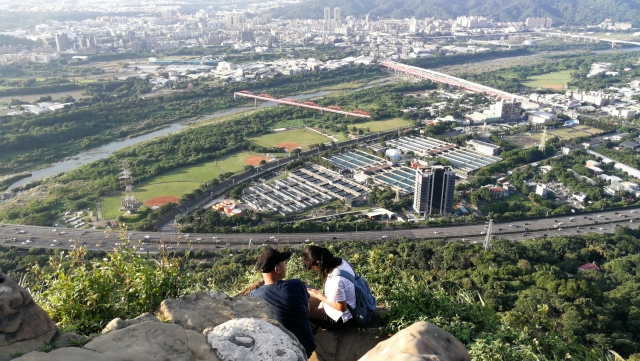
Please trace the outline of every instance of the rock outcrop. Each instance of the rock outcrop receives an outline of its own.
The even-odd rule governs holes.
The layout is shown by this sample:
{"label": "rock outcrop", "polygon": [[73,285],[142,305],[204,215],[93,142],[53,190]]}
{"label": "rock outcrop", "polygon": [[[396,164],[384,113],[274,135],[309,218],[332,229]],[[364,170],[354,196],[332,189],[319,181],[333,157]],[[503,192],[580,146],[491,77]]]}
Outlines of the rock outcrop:
{"label": "rock outcrop", "polygon": [[314,335],[317,349],[310,359],[312,361],[352,361],[357,360],[371,350],[380,342],[387,338],[381,335],[357,328],[347,328],[349,329],[332,331],[324,330]]}
{"label": "rock outcrop", "polygon": [[[156,315],[146,313],[131,320],[113,319],[101,334],[81,347],[89,339],[73,334],[63,334],[54,343],[59,348],[49,353],[33,351],[51,340],[56,331],[55,326],[46,313],[33,302],[28,292],[0,273],[0,337],[0,361],[8,360],[17,353],[27,353],[13,360],[18,361],[265,361],[306,361],[305,351],[294,335],[277,322],[269,304],[262,300],[241,296],[232,299],[223,293],[194,293],[178,299],[163,301]],[[399,332],[388,340],[380,342],[381,336],[355,328],[339,331],[322,331],[316,335],[317,350],[310,360],[317,361],[429,361],[469,361],[470,357],[463,344],[437,326],[424,322],[419,322]],[[21,348],[10,348],[20,344]]]}
{"label": "rock outcrop", "polygon": [[261,361],[268,360],[291,361],[303,361],[307,359],[303,348],[297,340],[269,322],[256,319],[244,318],[242,319],[235,319],[224,323],[214,328],[205,330],[204,333],[210,346],[221,361]]}
{"label": "rock outcrop", "polygon": [[[149,312],[130,320],[114,319],[106,326],[101,335],[81,347],[64,347],[49,353],[31,352],[14,360],[17,361],[131,361],[200,361],[221,361],[207,341],[203,333],[206,328],[212,329],[230,320],[251,317],[254,322],[262,322],[260,330],[268,329],[269,335],[280,335],[279,339],[286,344],[288,348],[280,348],[273,350],[287,350],[287,355],[293,350],[303,355],[304,348],[291,333],[278,323],[269,305],[263,300],[240,297],[233,299],[222,293],[206,293],[202,292],[188,295],[176,300],[164,300],[158,312],[159,318]],[[265,345],[261,343],[251,348],[254,352],[264,356]],[[75,335],[70,334],[63,340],[58,340],[63,345],[70,346]],[[228,341],[222,340],[219,345],[228,345]],[[251,337],[261,341],[257,333]],[[271,359],[259,357],[255,359],[268,361]],[[273,361],[282,359],[276,356]],[[160,319],[170,322],[164,324]]]}
{"label": "rock outcrop", "polygon": [[28,352],[39,349],[52,339],[57,331],[56,326],[47,313],[34,302],[29,292],[0,271],[0,361],[7,361],[14,355]]}
{"label": "rock outcrop", "polygon": [[109,332],[121,329],[137,324],[148,321],[157,322],[162,322],[156,316],[151,313],[147,312],[133,319],[127,320],[123,320],[119,318],[114,319],[103,329],[101,333],[105,334]]}
{"label": "rock outcrop", "polygon": [[426,322],[418,322],[399,332],[389,339],[380,343],[375,347],[364,355],[359,361],[470,361],[470,357],[464,345],[449,333],[434,325]]}
{"label": "rock outcrop", "polygon": [[176,299],[168,299],[162,302],[156,315],[163,320],[180,325],[187,329],[201,333],[207,328],[213,328],[223,323],[232,319],[243,318],[255,318],[265,320],[277,320],[269,304],[265,301],[257,298],[241,297],[231,298],[225,294],[220,292],[214,292],[210,293],[202,292],[198,292]]}

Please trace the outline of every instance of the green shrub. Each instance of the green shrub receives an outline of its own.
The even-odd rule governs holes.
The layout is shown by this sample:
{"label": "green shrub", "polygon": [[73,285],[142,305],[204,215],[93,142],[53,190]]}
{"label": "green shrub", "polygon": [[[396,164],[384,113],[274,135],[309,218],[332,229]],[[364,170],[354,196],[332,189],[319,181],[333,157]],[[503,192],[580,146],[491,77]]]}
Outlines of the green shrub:
{"label": "green shrub", "polygon": [[164,299],[178,297],[195,288],[198,284],[189,272],[183,272],[180,267],[182,259],[169,256],[166,251],[162,251],[157,259],[142,256],[136,253],[137,245],[129,243],[121,233],[122,244],[113,252],[105,255],[103,259],[87,260],[87,250],[83,247],[51,257],[47,268],[34,265],[27,276],[26,285],[32,293],[35,301],[57,322],[63,327],[72,327],[83,333],[99,332],[111,319],[118,317],[125,319],[132,318],[149,311],[153,312]]}

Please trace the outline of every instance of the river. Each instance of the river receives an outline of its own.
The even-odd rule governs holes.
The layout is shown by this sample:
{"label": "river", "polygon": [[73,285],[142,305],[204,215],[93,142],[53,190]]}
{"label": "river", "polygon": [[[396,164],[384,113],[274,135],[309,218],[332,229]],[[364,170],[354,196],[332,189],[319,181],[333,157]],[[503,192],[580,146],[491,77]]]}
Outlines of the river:
{"label": "river", "polygon": [[[102,146],[79,153],[69,157],[62,161],[53,164],[48,167],[35,171],[31,171],[31,175],[12,184],[8,189],[22,186],[30,182],[38,180],[61,173],[70,171],[86,164],[102,159],[106,158],[121,149],[160,137],[165,135],[174,133],[186,127],[180,124],[173,124],[171,126],[139,136],[112,142]],[[253,109],[253,107],[236,107],[228,109],[222,110],[199,118],[198,121],[202,121],[234,114]],[[332,93],[329,91],[321,91],[313,93],[291,96],[290,98],[296,100],[319,97]],[[258,109],[271,107],[276,104],[272,102],[265,102],[258,105]]]}
{"label": "river", "polygon": [[598,53],[617,52],[631,52],[640,51],[640,47],[628,47],[630,48],[611,49],[601,50],[596,50],[592,52],[594,53]]}

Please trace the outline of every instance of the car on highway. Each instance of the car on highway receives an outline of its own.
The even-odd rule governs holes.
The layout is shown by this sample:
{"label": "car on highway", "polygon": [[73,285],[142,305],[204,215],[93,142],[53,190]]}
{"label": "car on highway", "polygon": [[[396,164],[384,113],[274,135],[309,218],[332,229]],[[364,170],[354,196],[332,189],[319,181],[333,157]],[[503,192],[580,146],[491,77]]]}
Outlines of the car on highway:
{"label": "car on highway", "polygon": [[441,232],[437,231],[434,231],[434,234],[438,234]]}
{"label": "car on highway", "polygon": [[202,238],[198,237],[197,239],[196,237],[196,241],[202,241]]}
{"label": "car on highway", "polygon": [[604,227],[600,227],[599,230],[604,230]]}
{"label": "car on highway", "polygon": [[309,239],[305,239],[304,242],[304,243],[308,243],[311,241]]}

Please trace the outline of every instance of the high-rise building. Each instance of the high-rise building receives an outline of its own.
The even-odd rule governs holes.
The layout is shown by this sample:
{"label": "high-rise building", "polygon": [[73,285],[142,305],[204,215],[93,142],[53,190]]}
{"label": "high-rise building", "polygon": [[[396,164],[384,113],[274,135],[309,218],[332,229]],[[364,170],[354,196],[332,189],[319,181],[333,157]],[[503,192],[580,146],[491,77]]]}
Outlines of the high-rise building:
{"label": "high-rise building", "polygon": [[78,42],[79,48],[88,49],[95,49],[96,47],[96,40],[94,36],[81,36],[83,37],[79,37],[79,44]]}
{"label": "high-rise building", "polygon": [[66,33],[60,33],[55,36],[57,50],[60,51],[64,51],[70,48],[70,42],[68,37]]}
{"label": "high-rise building", "polygon": [[334,10],[334,27],[336,27],[336,28],[341,26],[342,22],[340,11],[340,7],[335,7]]}
{"label": "high-rise building", "polygon": [[416,173],[413,210],[421,216],[450,213],[453,211],[453,202],[455,186],[455,173],[450,166],[444,166],[438,165],[436,166],[417,168]]}
{"label": "high-rise building", "polygon": [[500,119],[505,120],[513,120],[518,118],[521,116],[522,108],[522,103],[514,99],[510,100],[501,99],[501,100],[492,106],[495,115],[500,117]]}
{"label": "high-rise building", "polygon": [[324,25],[325,29],[329,29],[330,28],[331,14],[331,8],[329,7],[325,7],[324,10]]}
{"label": "high-rise building", "polygon": [[412,34],[416,34],[417,32],[417,19],[414,17],[410,19],[409,28],[409,32]]}

